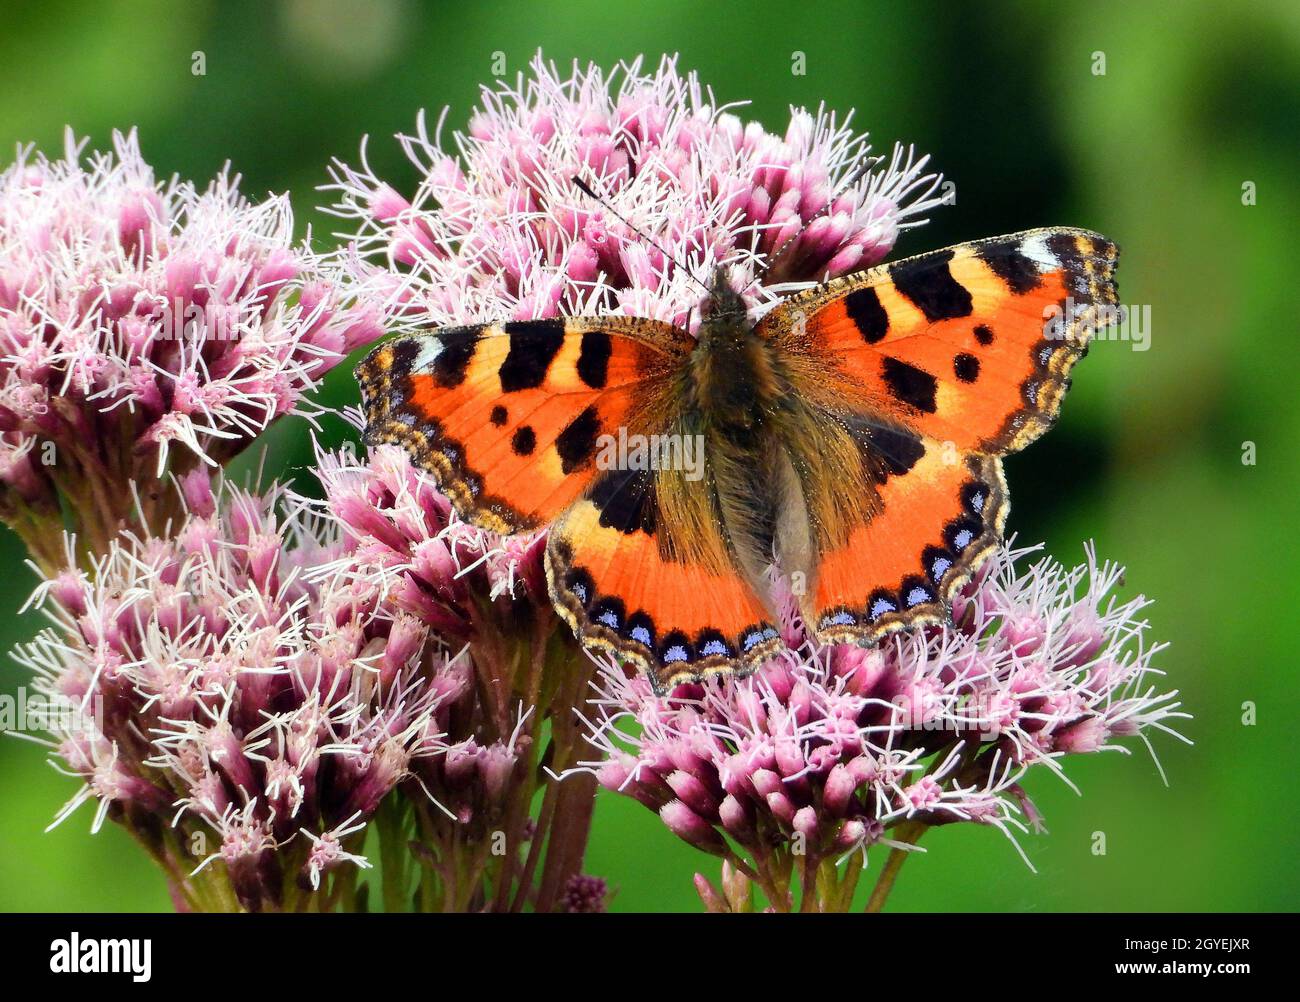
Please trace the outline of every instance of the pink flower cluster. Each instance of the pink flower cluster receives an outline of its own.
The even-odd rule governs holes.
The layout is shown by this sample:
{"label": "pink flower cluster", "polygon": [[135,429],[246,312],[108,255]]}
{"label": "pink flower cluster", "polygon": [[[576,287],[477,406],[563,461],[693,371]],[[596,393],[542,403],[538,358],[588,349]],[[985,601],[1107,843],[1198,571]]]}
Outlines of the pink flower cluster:
{"label": "pink flower cluster", "polygon": [[[347,542],[346,550],[331,563],[322,561],[312,574],[338,574],[361,583],[379,583],[394,606],[455,644],[472,640],[479,610],[474,610],[471,596],[528,600],[548,608],[543,565],[544,536],[537,534],[503,538],[460,521],[430,477],[417,470],[406,452],[394,446],[379,446],[361,463],[349,448],[337,453],[318,452],[316,474],[327,492],[322,514],[337,524]],[[308,507],[320,507],[306,498],[299,499]]]}
{"label": "pink flower cluster", "polygon": [[238,179],[223,171],[203,190],[175,178],[160,183],[140,153],[135,134],[114,134],[113,151],[82,157],[83,145],[69,133],[64,158],[56,161],[20,148],[17,161],[0,174],[0,499],[0,513],[12,522],[19,511],[56,507],[58,492],[97,526],[101,552],[131,507],[131,484],[152,482],[169,470],[182,473],[199,461],[219,466],[249,443],[276,417],[296,408],[304,392],[352,349],[380,337],[379,310],[340,290],[324,258],[294,241],[292,213],[286,195],[251,204],[238,193]]}
{"label": "pink flower cluster", "polygon": [[722,269],[756,312],[793,289],[877,263],[941,201],[938,178],[907,148],[875,161],[847,118],[796,108],[780,133],[746,121],[671,60],[561,70],[537,56],[528,75],[487,88],[465,132],[398,137],[421,179],[409,199],[362,164],[332,167],[333,213],[352,224],[345,249],[326,257],[295,241],[287,199],[248,203],[224,170],[206,189],[154,178],[131,133],[88,159],[71,135],[62,161],[24,151],[0,177],[0,517],[21,535],[44,578],[34,598],[54,623],[17,652],[45,701],[52,757],[83,784],[55,823],[86,802],[132,831],[163,867],[178,906],[210,910],[363,908],[358,876],[372,835],[384,854],[383,902],[389,909],[601,911],[610,897],[605,881],[581,873],[596,783],[641,801],[688,843],[724,857],[722,893],[696,880],[709,908],[745,910],[757,885],[774,907],[793,907],[792,874],[799,870],[806,907],[849,908],[861,868],[838,865],[878,844],[909,849],[926,827],[962,820],[997,827],[1014,840],[1038,819],[1020,783],[1032,766],[1060,774],[1065,755],[1121,749],[1185,715],[1159,685],[1141,599],[1117,600],[1118,567],[1094,561],[1072,569],[1006,546],[954,604],[954,626],[892,637],[876,648],[806,647],[792,606],[782,631],[795,649],[750,677],[680,687],[666,698],[614,663],[593,664],[550,608],[543,566],[544,533],[502,539],[466,524],[400,449],[318,454],[319,498],[274,485],[261,494],[213,484],[212,474],[302,399],[326,370],[386,330],[568,315],[637,315],[693,326],[709,275]]}
{"label": "pink flower cluster", "polygon": [[[178,903],[211,908],[213,888],[230,887],[244,909],[282,908],[286,872],[314,890],[344,861],[368,866],[359,849],[368,823],[390,791],[405,783],[411,797],[465,824],[498,820],[514,784],[518,733],[482,726],[475,693],[474,662],[461,647],[470,636],[471,605],[487,602],[498,581],[535,574],[505,554],[482,551],[483,539],[450,520],[447,503],[399,450],[385,449],[364,465],[346,454],[319,457],[326,499],[313,503],[278,488],[260,496],[228,487],[216,498],[201,468],[180,479],[188,513],[170,538],[124,534],[85,572],[70,569],[46,580],[36,595],[57,624],[18,652],[51,705],[76,711],[52,716],[53,752],[85,784],[57,820],[92,798],[99,801],[94,827],[110,815],[141,833],[167,868]],[[229,877],[228,884],[192,879],[217,861]],[[510,708],[514,725],[529,714],[518,702]],[[352,876],[331,885],[331,895],[345,893]]]}
{"label": "pink flower cluster", "polygon": [[[939,204],[937,176],[925,173],[926,160],[896,147],[888,160],[867,161],[867,140],[829,112],[794,109],[784,135],[775,135],[720,104],[693,74],[681,75],[670,57],[646,72],[638,59],[607,74],[596,66],[574,67],[567,77],[538,55],[528,78],[487,88],[466,133],[456,132],[444,145],[441,122],[431,138],[421,116],[415,135],[398,138],[423,179],[410,201],[375,175],[363,158],[361,168],[334,164],[335,214],[356,221],[353,267],[412,324],[442,324],[600,314],[646,316],[687,325],[714,268],[725,267],[752,307],[770,302],[794,282],[811,282],[876,263],[891,250],[901,229],[922,223],[922,214]],[[608,203],[608,208],[594,201],[572,181],[577,176]]]}
{"label": "pink flower cluster", "polygon": [[659,814],[670,830],[701,849],[753,864],[761,879],[772,853],[804,856],[814,867],[883,841],[904,820],[930,825],[967,821],[995,826],[1012,837],[1038,821],[1019,781],[1035,765],[1062,775],[1061,759],[1067,754],[1124,749],[1121,738],[1145,741],[1150,730],[1171,731],[1168,721],[1182,716],[1175,692],[1159,691],[1153,661],[1163,647],[1146,641],[1145,598],[1120,601],[1112,593],[1123,571],[1088,554],[1088,564],[1069,569],[1044,556],[1025,569],[1027,551],[1003,547],[954,608],[955,627],[895,636],[877,648],[842,646],[804,649],[803,656],[775,660],[747,680],[680,686],[668,697],[656,697],[646,681],[608,665],[601,673],[589,737],[603,757],[589,764],[605,787],[635,798]]}

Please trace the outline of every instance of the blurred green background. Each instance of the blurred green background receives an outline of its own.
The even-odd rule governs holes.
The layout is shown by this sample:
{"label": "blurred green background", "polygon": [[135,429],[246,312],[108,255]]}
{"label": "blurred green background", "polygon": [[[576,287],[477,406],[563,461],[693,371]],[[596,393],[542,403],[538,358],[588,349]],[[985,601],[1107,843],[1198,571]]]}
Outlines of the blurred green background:
{"label": "blurred green background", "polygon": [[[1075,563],[1085,538],[1128,566],[1127,588],[1154,596],[1154,636],[1174,642],[1162,662],[1196,719],[1184,727],[1195,746],[1155,737],[1168,788],[1144,751],[1076,760],[1068,767],[1082,798],[1047,774],[1028,783],[1052,833],[1024,839],[1036,876],[996,831],[956,825],[933,832],[901,876],[890,907],[911,910],[1293,910],[1298,902],[1295,681],[1297,450],[1295,245],[1300,195],[1295,172],[1300,114],[1300,6],[1290,0],[1241,4],[1013,3],[920,5],[657,2],[453,3],[297,1],[271,5],[251,2],[6,5],[0,37],[0,146],[32,141],[58,155],[65,123],[103,148],[113,127],[139,126],[144,154],[159,170],[205,181],[229,158],[251,196],[291,189],[301,225],[328,242],[332,220],[313,211],[330,156],[353,160],[366,132],[373,167],[409,194],[415,178],[390,135],[412,127],[417,108],[451,106],[450,124],[463,125],[498,50],[517,71],[539,47],[560,63],[678,52],[723,101],[752,100],[749,114],[780,132],[792,103],[853,109],[884,151],[897,139],[917,144],[956,185],[956,203],[899,242],[898,255],[1038,225],[1094,227],[1122,244],[1121,297],[1129,306],[1151,306],[1151,350],[1100,342],[1080,368],[1059,428],[1008,466],[1014,502],[1010,528]],[[41,831],[75,785],[46,767],[37,746],[0,740],[0,909],[168,909],[163,881],[118,828],[88,836],[89,809],[48,835]],[[631,800],[602,796],[587,866],[617,887],[616,910],[696,909],[691,872],[717,870]],[[37,618],[12,616],[33,584],[14,538],[1,538],[0,645],[6,649],[37,630]],[[290,421],[276,430],[268,470],[290,476],[308,463],[305,425]],[[324,390],[331,404],[356,400],[348,367],[339,367]],[[0,676],[10,692],[23,681],[12,664]],[[1107,833],[1108,855],[1091,854],[1096,831]],[[190,74],[196,51],[206,54],[206,76]],[[806,53],[806,75],[791,74],[794,52]],[[1243,205],[1244,183],[1254,182],[1258,204]],[[1256,443],[1257,464],[1242,463],[1245,442]],[[1257,707],[1257,724],[1243,725],[1243,703]]]}

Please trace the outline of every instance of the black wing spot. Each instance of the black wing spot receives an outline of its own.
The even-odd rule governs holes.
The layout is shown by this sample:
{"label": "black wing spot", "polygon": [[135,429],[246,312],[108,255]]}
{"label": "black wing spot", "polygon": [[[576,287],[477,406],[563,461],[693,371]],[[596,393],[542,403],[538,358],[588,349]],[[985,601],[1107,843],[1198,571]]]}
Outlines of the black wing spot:
{"label": "black wing spot", "polygon": [[980,372],[980,362],[978,358],[968,353],[957,353],[954,359],[954,373],[959,380],[966,383],[972,383],[977,380]]}
{"label": "black wing spot", "polygon": [[593,486],[590,499],[600,512],[599,525],[628,534],[638,531],[654,534],[656,522],[656,503],[651,471],[614,470],[603,475]]}
{"label": "black wing spot", "polygon": [[626,636],[653,651],[656,645],[656,627],[653,618],[643,611],[639,610],[627,618],[625,632]]}
{"label": "black wing spot", "polygon": [[994,340],[994,335],[991,329],[986,325],[976,325],[973,332],[976,340],[981,346],[988,346],[992,344]]}
{"label": "black wing spot", "polygon": [[1059,233],[1049,236],[1046,242],[1049,250],[1057,259],[1065,270],[1072,275],[1083,271],[1083,258],[1074,235]]}
{"label": "black wing spot", "polygon": [[874,452],[885,462],[887,475],[902,475],[910,471],[925,454],[925,447],[921,439],[911,433],[887,427],[873,426],[866,433]]}
{"label": "black wing spot", "polygon": [[978,519],[983,519],[990,494],[989,488],[981,481],[968,481],[961,490],[961,498],[963,509]]}
{"label": "black wing spot", "polygon": [[952,554],[944,548],[933,546],[928,546],[923,550],[922,563],[926,575],[930,582],[936,586],[940,585],[945,574],[951,569],[955,562]]}
{"label": "black wing spot", "polygon": [[[420,342],[415,338],[394,340],[391,344],[391,362],[389,370],[390,377],[399,375],[404,376],[409,374],[415,359],[420,353]],[[376,359],[383,348],[379,348],[362,364],[368,368],[372,359]]]}
{"label": "black wing spot", "polygon": [[944,540],[949,550],[956,554],[960,554],[979,538],[983,530],[982,521],[967,517],[959,517],[946,525],[944,529]]}
{"label": "black wing spot", "polygon": [[626,621],[625,606],[621,599],[613,596],[602,596],[588,609],[588,615],[592,622],[597,623],[615,632],[621,633]]}
{"label": "black wing spot", "polygon": [[567,590],[575,596],[582,607],[586,610],[595,597],[595,586],[591,575],[584,569],[580,567],[573,567],[566,574],[564,583]]}
{"label": "black wing spot", "polygon": [[868,597],[867,607],[864,618],[869,623],[873,623],[883,616],[893,612],[897,612],[899,608],[897,598],[894,594],[885,589],[878,589]]}
{"label": "black wing spot", "polygon": [[664,668],[671,670],[677,665],[689,663],[695,659],[695,653],[689,637],[683,632],[679,630],[673,630],[663,637],[659,645],[659,659]]}
{"label": "black wing spot", "polygon": [[897,289],[920,309],[928,321],[932,322],[969,316],[974,308],[971,293],[952,276],[948,264],[952,257],[952,250],[925,257],[915,262],[900,262],[890,267],[890,274]]}
{"label": "black wing spot", "polygon": [[600,425],[599,416],[594,405],[588,407],[565,427],[556,440],[556,448],[561,460],[561,471],[566,475],[590,461],[595,451]]}
{"label": "black wing spot", "polygon": [[891,393],[896,399],[925,413],[935,413],[936,406],[937,381],[933,375],[898,359],[886,357],[882,365],[882,375]]}
{"label": "black wing spot", "polygon": [[905,607],[910,608],[920,605],[936,602],[937,598],[933,590],[925,579],[919,576],[908,576],[902,581],[899,593]]}
{"label": "black wing spot", "polygon": [[509,351],[499,370],[502,392],[510,392],[539,387],[544,381],[551,363],[561,348],[564,337],[565,323],[559,319],[507,323],[504,328],[510,339]]}
{"label": "black wing spot", "polygon": [[512,449],[516,455],[525,456],[532,454],[536,446],[536,435],[531,426],[523,425],[516,430],[512,438]]}
{"label": "black wing spot", "polygon": [[482,328],[478,327],[447,328],[436,335],[441,347],[434,360],[432,374],[440,387],[453,388],[464,382],[469,364],[475,353]]}
{"label": "black wing spot", "polygon": [[849,318],[853,321],[866,344],[874,344],[884,339],[888,331],[889,321],[887,312],[881,304],[877,292],[872,288],[863,288],[850,293],[845,299],[845,307]]}
{"label": "black wing spot", "polygon": [[503,405],[495,405],[490,414],[490,420],[493,425],[499,427],[504,426],[508,420],[508,411]]}
{"label": "black wing spot", "polygon": [[701,658],[713,656],[724,657],[735,657],[734,649],[721,632],[713,628],[705,628],[697,634],[694,643],[695,650]]}
{"label": "black wing spot", "polygon": [[1013,294],[1024,294],[1038,287],[1042,281],[1042,275],[1034,261],[1019,252],[1018,246],[994,243],[981,246],[976,251],[977,257],[987,265],[1007,286]]}
{"label": "black wing spot", "polygon": [[606,385],[609,359],[612,353],[612,344],[609,335],[602,331],[588,331],[583,334],[577,369],[579,376],[587,386],[600,390]]}

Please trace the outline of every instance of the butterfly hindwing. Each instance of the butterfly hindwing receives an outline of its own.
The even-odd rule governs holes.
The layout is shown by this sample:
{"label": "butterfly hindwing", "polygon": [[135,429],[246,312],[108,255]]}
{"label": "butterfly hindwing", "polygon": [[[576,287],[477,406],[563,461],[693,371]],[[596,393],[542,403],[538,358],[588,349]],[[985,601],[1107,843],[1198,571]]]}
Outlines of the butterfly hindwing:
{"label": "butterfly hindwing", "polygon": [[398,443],[431,474],[465,520],[494,532],[511,533],[545,526],[590,488],[597,472],[596,453],[600,439],[622,427],[635,431],[667,420],[657,412],[690,347],[689,337],[666,323],[630,318],[567,318],[449,328],[398,337],[379,346],[358,367],[369,441]]}
{"label": "butterfly hindwing", "polygon": [[750,668],[780,650],[781,642],[761,599],[736,567],[736,560],[721,533],[717,499],[708,477],[692,480],[673,470],[641,471],[613,470],[600,475],[588,496],[576,503],[552,527],[546,554],[552,603],[588,647],[611,652],[645,669],[659,692],[680,681]]}
{"label": "butterfly hindwing", "polygon": [[872,519],[856,524],[839,544],[826,547],[820,552],[815,588],[804,605],[806,620],[821,642],[871,642],[898,628],[946,622],[953,595],[998,545],[1009,509],[1000,458],[970,454],[954,462],[931,440],[905,473],[887,473],[876,487],[880,507]]}

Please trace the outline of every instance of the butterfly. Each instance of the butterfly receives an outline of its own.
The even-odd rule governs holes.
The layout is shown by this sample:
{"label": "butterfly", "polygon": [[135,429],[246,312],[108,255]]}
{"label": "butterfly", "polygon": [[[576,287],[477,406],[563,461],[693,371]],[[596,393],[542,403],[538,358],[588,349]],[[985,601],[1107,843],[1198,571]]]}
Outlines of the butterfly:
{"label": "butterfly", "polygon": [[449,327],[398,336],[375,349],[357,368],[370,444],[396,443],[435,479],[463,519],[504,535],[549,527],[545,560],[551,603],[585,645],[641,667],[660,693],[681,682],[752,669],[784,649],[770,591],[772,563],[791,582],[807,632],[818,642],[872,644],[896,630],[950,621],[950,602],[1001,540],[1009,504],[1001,457],[1024,448],[1051,426],[1092,332],[1116,309],[1116,245],[1085,229],[1050,228],[976,241],[874,267],[791,295],[752,324],[740,294],[720,270],[710,284],[697,335],[661,321],[631,317],[575,317]]}

